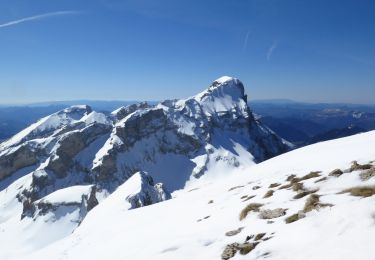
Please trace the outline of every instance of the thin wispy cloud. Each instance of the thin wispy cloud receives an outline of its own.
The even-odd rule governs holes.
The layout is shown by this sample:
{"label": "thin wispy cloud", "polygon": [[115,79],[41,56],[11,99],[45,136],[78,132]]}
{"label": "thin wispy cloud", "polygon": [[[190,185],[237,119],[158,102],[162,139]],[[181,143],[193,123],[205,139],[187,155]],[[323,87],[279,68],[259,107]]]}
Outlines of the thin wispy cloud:
{"label": "thin wispy cloud", "polygon": [[51,12],[37,15],[33,16],[26,17],[19,19],[0,24],[0,28],[8,27],[31,21],[44,19],[46,18],[58,16],[69,15],[77,14],[80,12],[76,11],[58,11],[56,12]]}
{"label": "thin wispy cloud", "polygon": [[250,34],[250,32],[249,30],[246,34],[246,35],[244,39],[243,47],[243,51],[245,51],[247,48],[249,38]]}
{"label": "thin wispy cloud", "polygon": [[266,55],[267,61],[270,61],[271,57],[278,45],[278,42],[276,41],[274,41],[270,48],[268,50]]}

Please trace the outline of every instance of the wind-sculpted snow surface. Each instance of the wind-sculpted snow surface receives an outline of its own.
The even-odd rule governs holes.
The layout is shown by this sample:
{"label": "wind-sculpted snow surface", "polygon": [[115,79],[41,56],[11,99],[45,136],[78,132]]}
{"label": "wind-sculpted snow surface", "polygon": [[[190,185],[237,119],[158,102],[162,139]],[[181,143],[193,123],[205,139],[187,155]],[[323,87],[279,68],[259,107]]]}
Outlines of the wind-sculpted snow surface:
{"label": "wind-sculpted snow surface", "polygon": [[[45,117],[8,140],[0,144],[0,205],[1,209],[0,224],[4,232],[0,233],[0,238],[12,234],[22,234],[22,227],[37,232],[64,226],[64,232],[56,232],[53,237],[47,235],[38,245],[23,248],[25,252],[38,249],[73,231],[84,219],[88,212],[103,201],[120,186],[126,184],[135,173],[141,178],[140,191],[124,199],[131,205],[128,209],[153,204],[170,198],[168,191],[176,191],[204,176],[210,176],[225,169],[243,168],[290,150],[290,145],[254,119],[247,105],[247,100],[242,83],[237,78],[223,77],[213,82],[204,92],[183,100],[166,100],[155,106],[142,103],[120,108],[109,114],[96,112],[87,106],[74,106]],[[0,252],[0,258],[14,256],[7,250]],[[67,200],[59,201],[50,200],[57,195],[62,199],[65,195]],[[16,229],[13,224],[20,222]],[[75,194],[74,200],[70,197]],[[153,180],[159,184],[154,185]]]}

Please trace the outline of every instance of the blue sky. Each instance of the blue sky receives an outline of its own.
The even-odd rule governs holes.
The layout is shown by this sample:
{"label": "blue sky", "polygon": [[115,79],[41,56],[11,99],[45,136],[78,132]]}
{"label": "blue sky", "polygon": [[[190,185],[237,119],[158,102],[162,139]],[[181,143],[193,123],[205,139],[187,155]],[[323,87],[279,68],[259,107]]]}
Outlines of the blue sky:
{"label": "blue sky", "polygon": [[190,96],[202,90],[213,80],[223,75],[238,76],[245,84],[249,99],[266,99],[283,98],[313,102],[332,102],[375,103],[375,2],[370,0],[220,0],[197,1],[193,0],[111,0],[0,0],[0,103],[22,103],[57,100],[89,99],[112,100],[156,100]]}

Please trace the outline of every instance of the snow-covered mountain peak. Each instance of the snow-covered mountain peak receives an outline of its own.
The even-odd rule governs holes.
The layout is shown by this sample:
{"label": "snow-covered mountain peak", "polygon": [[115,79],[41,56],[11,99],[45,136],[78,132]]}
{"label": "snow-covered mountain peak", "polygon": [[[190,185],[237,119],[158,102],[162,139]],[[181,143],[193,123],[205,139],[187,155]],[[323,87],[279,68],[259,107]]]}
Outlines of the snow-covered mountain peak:
{"label": "snow-covered mountain peak", "polygon": [[213,81],[218,83],[220,84],[235,80],[239,80],[235,78],[230,76],[221,76],[221,77]]}
{"label": "snow-covered mountain peak", "polygon": [[[212,82],[212,83],[208,88],[206,92],[206,95],[210,94],[211,95],[217,97],[229,96],[233,99],[243,99],[246,97],[244,92],[244,88],[243,84],[239,79],[230,77],[224,76]],[[204,91],[203,93],[200,94],[204,94]]]}
{"label": "snow-covered mountain peak", "polygon": [[77,117],[75,118],[79,118],[81,117],[92,112],[92,108],[90,106],[86,105],[73,105],[75,106],[68,107],[56,113],[59,114],[65,114],[70,117],[72,118]]}
{"label": "snow-covered mountain peak", "polygon": [[[167,100],[155,106],[141,103],[119,108],[109,114],[95,112],[88,106],[73,106],[43,118],[7,141],[0,145],[0,190],[0,209],[17,221],[28,227],[34,222],[43,223],[34,227],[40,231],[55,233],[54,237],[43,241],[41,247],[70,233],[90,214],[93,207],[107,200],[107,196],[117,191],[123,191],[125,196],[119,201],[126,202],[125,210],[156,203],[171,198],[169,192],[174,192],[201,180],[201,176],[214,176],[218,168],[234,169],[246,167],[289,150],[288,145],[271,131],[255,120],[247,105],[243,85],[238,79],[226,77],[214,81],[203,93],[182,100]],[[68,227],[59,233],[52,230],[63,222]],[[63,198],[66,194],[67,201],[54,200],[55,197]],[[13,233],[11,227],[7,232]],[[46,226],[45,222],[53,224]]]}
{"label": "snow-covered mountain peak", "polygon": [[[248,114],[247,97],[244,92],[244,87],[241,81],[235,78],[225,76],[216,80],[204,91],[193,97],[193,99],[199,103],[203,111],[207,115],[221,115],[229,113],[240,114]],[[183,102],[186,103],[191,103],[191,99],[188,99]]]}
{"label": "snow-covered mountain peak", "polygon": [[90,106],[84,105],[80,105],[76,106],[72,106],[40,119],[39,121],[31,125],[20,132],[6,141],[0,144],[0,155],[2,150],[14,146],[20,145],[29,140],[42,138],[49,135],[53,135],[56,131],[60,131],[65,128],[71,127],[79,122],[83,118],[87,117],[91,124],[92,118],[90,115],[93,112]]}
{"label": "snow-covered mountain peak", "polygon": [[198,123],[198,125],[207,125],[207,122],[222,126],[227,125],[228,120],[233,123],[234,121],[241,122],[241,120],[254,120],[247,105],[247,97],[244,93],[244,87],[241,81],[237,79],[225,76],[213,82],[208,88],[194,96],[185,99],[177,100],[167,100],[162,102],[155,107],[157,109],[163,109],[167,113],[181,119],[181,117],[188,121],[195,119],[202,122]]}

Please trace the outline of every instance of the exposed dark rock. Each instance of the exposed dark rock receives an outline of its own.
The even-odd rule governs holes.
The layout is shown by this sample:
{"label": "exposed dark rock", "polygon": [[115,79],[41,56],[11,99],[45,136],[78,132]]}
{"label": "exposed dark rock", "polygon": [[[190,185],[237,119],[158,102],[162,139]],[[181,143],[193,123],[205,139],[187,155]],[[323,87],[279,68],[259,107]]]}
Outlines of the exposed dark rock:
{"label": "exposed dark rock", "polygon": [[37,163],[37,159],[36,152],[32,150],[29,146],[25,145],[22,145],[17,148],[13,151],[8,153],[1,156],[0,157],[0,181],[9,176],[18,170],[28,166],[30,166]]}
{"label": "exposed dark rock", "polygon": [[99,203],[96,197],[96,186],[93,186],[91,189],[91,191],[87,200],[87,212],[88,212],[92,209],[99,204]]}
{"label": "exposed dark rock", "polygon": [[151,176],[144,172],[140,172],[136,174],[138,174],[140,179],[140,189],[139,193],[129,195],[126,199],[131,205],[132,210],[133,209],[149,205],[170,199],[171,197],[170,193],[167,191],[161,183],[155,185]]}
{"label": "exposed dark rock", "polygon": [[338,177],[342,175],[343,173],[343,171],[339,169],[336,169],[334,170],[327,175],[331,176]]}

